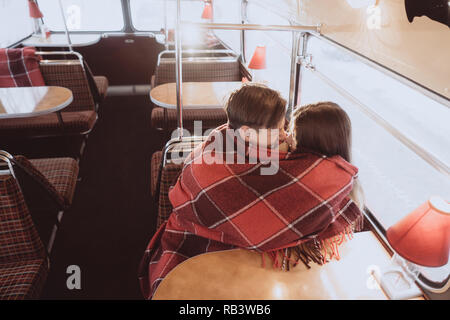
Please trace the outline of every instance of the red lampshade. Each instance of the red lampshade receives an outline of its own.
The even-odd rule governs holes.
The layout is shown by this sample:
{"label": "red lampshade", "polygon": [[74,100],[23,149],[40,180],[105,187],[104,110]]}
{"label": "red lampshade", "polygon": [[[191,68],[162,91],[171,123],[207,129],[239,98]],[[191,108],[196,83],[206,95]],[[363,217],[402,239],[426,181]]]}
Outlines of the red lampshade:
{"label": "red lampshade", "polygon": [[201,18],[203,19],[207,19],[211,20],[213,18],[212,7],[210,3],[205,3],[204,9]]}
{"label": "red lampshade", "polygon": [[387,239],[394,250],[402,257],[416,264],[429,267],[439,267],[447,264],[449,256],[450,242],[450,204],[439,197],[432,197],[430,200],[420,206],[415,210],[396,224],[387,230]]}
{"label": "red lampshade", "polygon": [[257,46],[254,53],[248,66],[249,69],[265,69],[266,67],[266,47],[264,46]]}
{"label": "red lampshade", "polygon": [[28,1],[29,5],[29,13],[30,17],[35,18],[42,18],[43,16],[43,15],[35,1],[30,0]]}

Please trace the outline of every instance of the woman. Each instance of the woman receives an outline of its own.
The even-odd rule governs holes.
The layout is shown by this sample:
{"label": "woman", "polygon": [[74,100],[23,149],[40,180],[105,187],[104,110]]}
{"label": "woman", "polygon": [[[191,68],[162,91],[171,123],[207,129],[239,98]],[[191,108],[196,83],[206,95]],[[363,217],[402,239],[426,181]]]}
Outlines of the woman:
{"label": "woman", "polygon": [[139,276],[142,292],[147,299],[151,298],[162,279],[177,265],[190,257],[207,252],[237,248],[243,248],[269,254],[276,265],[278,254],[286,252],[286,248],[295,247],[297,255],[292,259],[295,263],[300,259],[306,263],[311,260],[321,263],[326,260],[327,252],[319,250],[331,248],[362,219],[361,212],[349,197],[357,169],[339,156],[327,158],[312,152],[292,154],[278,151],[278,137],[284,138],[283,131],[286,101],[275,91],[261,85],[248,84],[231,94],[226,107],[228,123],[214,130],[205,142],[194,150],[186,160],[181,174],[169,197],[174,209],[167,222],[162,225],[150,242],[140,266]]}
{"label": "woman", "polygon": [[[352,135],[351,130],[351,123],[350,119],[344,110],[338,104],[331,102],[318,102],[320,103],[310,104],[299,108],[294,111],[290,129],[291,133],[291,139],[287,139],[293,152],[303,152],[306,150],[317,152],[328,157],[339,156],[351,164],[351,139]],[[362,210],[364,206],[364,198],[362,190],[357,180],[355,180],[353,188],[350,194],[350,198],[357,203],[358,207]]]}

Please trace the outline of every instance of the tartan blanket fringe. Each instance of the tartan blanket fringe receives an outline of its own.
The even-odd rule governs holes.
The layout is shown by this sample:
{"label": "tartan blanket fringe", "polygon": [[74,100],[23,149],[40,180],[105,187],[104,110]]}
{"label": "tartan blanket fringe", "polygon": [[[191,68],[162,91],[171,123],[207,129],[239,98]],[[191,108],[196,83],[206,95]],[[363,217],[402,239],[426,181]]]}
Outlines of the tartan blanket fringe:
{"label": "tartan blanket fringe", "polygon": [[300,262],[304,264],[307,269],[311,269],[310,262],[315,263],[319,265],[323,265],[329,262],[334,258],[340,261],[339,247],[345,242],[352,240],[354,232],[359,232],[363,230],[364,217],[362,214],[350,225],[345,228],[342,232],[330,238],[320,240],[314,239],[304,242],[292,247],[264,252],[261,252],[261,264],[264,269],[266,267],[265,258],[265,254],[269,257],[272,263],[272,268],[288,271],[292,268],[297,266]]}

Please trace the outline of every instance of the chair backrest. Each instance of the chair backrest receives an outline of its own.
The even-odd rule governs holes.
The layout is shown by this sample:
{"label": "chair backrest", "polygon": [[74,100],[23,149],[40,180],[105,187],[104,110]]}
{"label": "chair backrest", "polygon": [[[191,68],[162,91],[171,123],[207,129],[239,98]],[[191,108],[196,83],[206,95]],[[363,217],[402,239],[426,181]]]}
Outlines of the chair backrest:
{"label": "chair backrest", "polygon": [[161,172],[158,201],[158,208],[157,225],[157,229],[165,221],[169,218],[173,208],[168,195],[171,187],[175,185],[176,181],[182,170],[183,165],[173,164],[167,164],[162,168]]}
{"label": "chair backrest", "polygon": [[61,210],[65,208],[65,201],[63,197],[41,172],[26,158],[23,156],[15,156],[13,159],[13,166],[16,178],[20,185],[26,201],[27,205],[32,212],[44,209],[54,208],[56,210]]}
{"label": "chair backrest", "polygon": [[41,259],[46,257],[46,252],[36,229],[22,193],[16,180],[11,174],[6,174],[2,173],[0,176],[0,263],[11,263],[26,260]]}
{"label": "chair backrest", "polygon": [[42,75],[47,86],[60,86],[65,87],[71,90],[73,94],[73,102],[62,111],[66,112],[95,110],[95,102],[93,94],[92,94],[89,81],[82,61],[76,60],[42,60],[40,63],[40,67]]}
{"label": "chair backrest", "polygon": [[[240,68],[238,59],[222,60],[224,61],[212,59],[210,60],[203,60],[183,61],[182,68],[182,76],[184,82],[204,82],[227,81],[241,81]],[[156,68],[155,75],[155,85],[159,85],[176,81],[175,76],[175,62],[162,60]]]}
{"label": "chair backrest", "polygon": [[[184,165],[180,160],[184,161],[184,156],[190,154],[194,148],[203,142],[207,138],[204,136],[193,136],[189,137],[185,137],[182,141],[175,139],[170,140],[164,147],[163,151],[155,153],[152,158],[152,171],[155,172],[156,166],[159,166],[159,175],[152,173],[152,177],[157,179],[156,183],[152,186],[156,201],[158,205],[157,227],[158,227],[169,218],[173,208],[168,195],[171,187],[175,185]],[[178,160],[175,163],[174,159]],[[182,158],[178,158],[182,155]]]}

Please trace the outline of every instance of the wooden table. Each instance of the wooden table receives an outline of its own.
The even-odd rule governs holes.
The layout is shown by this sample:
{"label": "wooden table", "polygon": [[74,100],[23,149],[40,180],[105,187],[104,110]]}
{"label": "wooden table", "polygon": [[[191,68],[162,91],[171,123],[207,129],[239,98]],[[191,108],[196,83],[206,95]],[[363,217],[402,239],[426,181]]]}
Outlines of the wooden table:
{"label": "wooden table", "polygon": [[31,117],[57,112],[69,105],[73,100],[72,91],[64,87],[50,86],[44,86],[40,87],[24,87],[0,88],[0,118],[8,118]]}
{"label": "wooden table", "polygon": [[[50,38],[44,39],[38,36],[32,36],[21,43],[25,46],[40,47],[68,47],[67,35],[63,34],[51,34]],[[72,43],[72,47],[82,47],[91,45],[95,44],[99,42],[101,38],[101,34],[70,34],[70,38]]]}
{"label": "wooden table", "polygon": [[[223,107],[228,95],[233,91],[241,87],[242,82],[238,81],[236,82],[183,82],[182,87],[182,96],[183,108],[190,109],[204,109],[223,108]],[[151,101],[156,105],[170,109],[176,109],[176,83],[169,83],[157,86],[151,90],[150,95]]]}
{"label": "wooden table", "polygon": [[155,294],[154,299],[211,299],[215,300],[278,299],[387,299],[379,287],[371,272],[390,264],[390,256],[372,232],[362,232],[354,235],[354,239],[341,245],[339,249],[341,259],[332,261],[323,266],[312,263],[309,270],[301,263],[288,272],[273,269],[266,255],[266,268],[261,267],[261,255],[257,253],[239,249],[202,254],[187,260],[173,269],[161,283]]}

